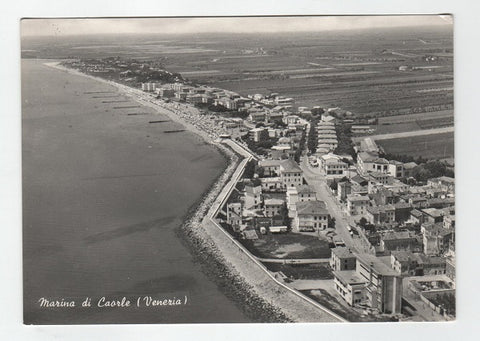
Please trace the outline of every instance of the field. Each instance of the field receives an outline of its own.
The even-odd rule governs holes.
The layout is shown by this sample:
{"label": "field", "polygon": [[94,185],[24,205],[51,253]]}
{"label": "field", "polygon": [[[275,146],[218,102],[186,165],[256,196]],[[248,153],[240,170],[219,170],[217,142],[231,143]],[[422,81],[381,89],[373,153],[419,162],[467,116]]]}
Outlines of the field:
{"label": "field", "polygon": [[275,234],[259,235],[259,239],[254,241],[248,240],[242,240],[242,243],[255,255],[262,258],[289,259],[298,259],[302,258],[306,259],[317,258],[330,258],[330,249],[327,241],[314,236],[297,233],[289,233],[287,234]]}
{"label": "field", "polygon": [[375,134],[382,134],[402,132],[426,129],[438,128],[442,127],[453,126],[454,122],[454,115],[453,110],[445,110],[441,111],[436,111],[416,114],[400,115],[379,118],[378,123],[375,127],[376,129]]}
{"label": "field", "polygon": [[386,153],[408,155],[415,157],[419,157],[435,159],[441,159],[454,157],[454,132],[450,133],[446,133],[417,136],[405,138],[400,138],[380,140],[376,141],[377,144],[383,148]]}
{"label": "field", "polygon": [[[45,58],[90,57],[101,57],[116,56],[161,61],[167,70],[180,73],[185,77],[199,83],[237,91],[243,95],[276,92],[295,99],[297,106],[341,107],[361,116],[383,116],[423,112],[433,107],[436,111],[453,108],[453,36],[451,27],[443,28],[415,27],[378,30],[335,31],[318,33],[244,34],[153,35],[80,37],[64,40],[56,37],[54,42],[22,39],[22,49],[32,56]],[[407,71],[400,71],[399,66],[407,66]]]}

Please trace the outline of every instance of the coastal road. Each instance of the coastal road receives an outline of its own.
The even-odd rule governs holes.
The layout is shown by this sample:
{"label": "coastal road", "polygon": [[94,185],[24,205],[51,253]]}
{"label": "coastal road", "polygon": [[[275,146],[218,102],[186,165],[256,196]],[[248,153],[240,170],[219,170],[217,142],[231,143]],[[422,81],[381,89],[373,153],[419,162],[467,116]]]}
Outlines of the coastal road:
{"label": "coastal road", "polygon": [[341,206],[333,196],[327,184],[325,176],[321,174],[317,169],[313,170],[308,164],[308,159],[304,157],[300,164],[300,166],[304,173],[304,177],[308,184],[315,188],[317,195],[317,199],[325,202],[330,214],[335,220],[335,231],[340,238],[342,238],[346,245],[354,251],[361,252],[369,252],[368,248],[366,247],[358,237],[353,238],[350,234],[347,226],[354,221],[343,211]]}

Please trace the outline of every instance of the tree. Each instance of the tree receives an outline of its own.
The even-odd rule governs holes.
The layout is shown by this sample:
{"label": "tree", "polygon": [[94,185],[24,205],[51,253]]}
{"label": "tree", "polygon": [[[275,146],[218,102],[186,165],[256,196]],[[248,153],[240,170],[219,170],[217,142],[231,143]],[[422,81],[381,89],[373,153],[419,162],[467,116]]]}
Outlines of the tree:
{"label": "tree", "polygon": [[362,228],[364,229],[367,223],[367,221],[365,217],[362,217],[359,221],[358,225]]}
{"label": "tree", "polygon": [[245,167],[244,174],[244,178],[252,179],[254,176],[255,172],[256,164],[254,160],[250,160],[246,165]]}
{"label": "tree", "polygon": [[328,223],[328,228],[330,228],[335,229],[336,223],[336,221],[334,217],[329,216]]}
{"label": "tree", "polygon": [[313,119],[310,123],[310,128],[308,137],[307,146],[308,149],[312,154],[315,153],[318,143],[318,136],[316,128],[317,124],[317,119]]}
{"label": "tree", "polygon": [[336,191],[338,188],[338,184],[336,180],[335,179],[330,183],[329,187],[334,191]]}

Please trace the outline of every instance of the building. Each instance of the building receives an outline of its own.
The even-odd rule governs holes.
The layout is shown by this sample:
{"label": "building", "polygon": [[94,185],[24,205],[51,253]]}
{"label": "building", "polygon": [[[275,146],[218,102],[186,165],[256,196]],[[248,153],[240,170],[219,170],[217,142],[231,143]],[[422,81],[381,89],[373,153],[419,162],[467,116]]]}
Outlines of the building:
{"label": "building", "polygon": [[455,179],[450,177],[443,176],[441,177],[435,178],[427,180],[427,185],[430,186],[434,187],[441,188],[447,191],[453,192],[455,187]]}
{"label": "building", "polygon": [[262,192],[278,192],[283,190],[283,184],[280,178],[281,177],[267,177],[265,178],[260,178],[262,190]]}
{"label": "building", "polygon": [[388,164],[388,171],[387,169],[388,174],[389,174],[395,178],[403,178],[404,176],[404,164],[401,162],[393,160],[390,160]]}
{"label": "building", "polygon": [[282,215],[282,213],[284,205],[284,201],[280,199],[275,199],[271,198],[273,199],[265,199],[264,202],[264,212],[266,217],[272,217]]}
{"label": "building", "polygon": [[345,271],[333,271],[334,281],[334,287],[337,293],[351,306],[357,306],[361,304],[365,304],[366,298],[366,288],[368,284],[368,281],[360,276],[356,271],[352,270]]}
{"label": "building", "polygon": [[350,249],[346,247],[336,247],[332,249],[331,254],[330,262],[329,263],[332,270],[336,271],[355,270],[356,266],[356,257]]}
{"label": "building", "polygon": [[367,212],[367,207],[369,206],[370,200],[368,196],[364,196],[351,194],[347,196],[347,211],[348,215],[353,216],[360,215],[364,216]]}
{"label": "building", "polygon": [[416,251],[420,252],[422,250],[422,246],[417,239],[414,234],[409,231],[400,231],[398,232],[387,232],[381,237],[380,244],[381,248],[385,251]]}
{"label": "building", "polygon": [[398,273],[404,276],[423,276],[423,259],[420,254],[407,251],[392,251],[390,256],[391,264],[392,269]]}
{"label": "building", "polygon": [[282,160],[279,167],[280,175],[281,180],[285,188],[303,185],[303,172],[299,165],[293,160],[289,159],[287,160]]}
{"label": "building", "polygon": [[454,244],[455,240],[455,229],[444,229],[442,223],[423,223],[421,226],[421,230],[423,241],[423,251],[425,255],[429,256],[442,255],[448,252]]}
{"label": "building", "polygon": [[404,177],[407,178],[411,177],[413,173],[413,169],[418,166],[415,162],[408,162],[403,165]]}
{"label": "building", "polygon": [[262,134],[265,134],[266,130],[265,128],[254,128],[249,131],[249,135],[251,139],[255,142],[259,142],[261,140]]}
{"label": "building", "polygon": [[314,200],[316,201],[312,201],[298,202],[296,205],[296,215],[294,219],[294,226],[297,231],[304,232],[312,232],[316,231],[325,230],[328,226],[329,217],[329,213],[326,207],[326,204],[322,201]]}
{"label": "building", "polygon": [[231,203],[227,205],[227,223],[231,225],[235,231],[238,231],[242,223],[242,204],[238,202],[239,203]]}
{"label": "building", "polygon": [[352,183],[349,181],[342,181],[344,182],[339,182],[337,188],[337,199],[343,202],[344,201],[346,200],[347,196],[351,194],[352,192]]}
{"label": "building", "polygon": [[313,187],[306,185],[296,186],[287,188],[286,196],[287,204],[287,208],[289,213],[289,217],[294,218],[296,214],[296,204],[299,202],[312,201],[316,200],[316,193]]}
{"label": "building", "polygon": [[244,205],[246,209],[257,209],[261,208],[262,202],[262,190],[261,186],[257,186],[247,185],[245,187],[245,197]]}
{"label": "building", "polygon": [[395,207],[390,204],[386,204],[388,205],[383,205],[371,207],[367,207],[366,212],[367,210],[366,219],[372,224],[376,224],[391,223],[395,221]]}
{"label": "building", "polygon": [[340,156],[333,154],[322,155],[319,159],[321,169],[325,175],[333,177],[343,177],[345,173],[348,168],[348,164],[343,161]]}
{"label": "building", "polygon": [[172,98],[175,96],[175,92],[174,89],[168,88],[159,88],[161,89],[157,89],[157,91],[158,95],[162,98]]}
{"label": "building", "polygon": [[365,297],[368,305],[373,309],[377,309],[380,313],[393,314],[397,314],[401,313],[402,279],[400,275],[373,255],[365,254],[357,254],[357,258],[356,271],[360,278],[367,281]]}

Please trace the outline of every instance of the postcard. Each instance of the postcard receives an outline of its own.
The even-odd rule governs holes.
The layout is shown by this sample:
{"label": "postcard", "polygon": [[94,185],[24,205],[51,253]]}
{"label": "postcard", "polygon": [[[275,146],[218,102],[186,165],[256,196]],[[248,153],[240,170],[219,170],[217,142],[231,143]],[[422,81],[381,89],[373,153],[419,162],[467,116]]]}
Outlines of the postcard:
{"label": "postcard", "polygon": [[455,225],[453,20],[450,15],[356,16],[136,17],[110,18],[30,18],[21,20],[21,55],[24,321],[25,325],[231,323],[455,321]]}

